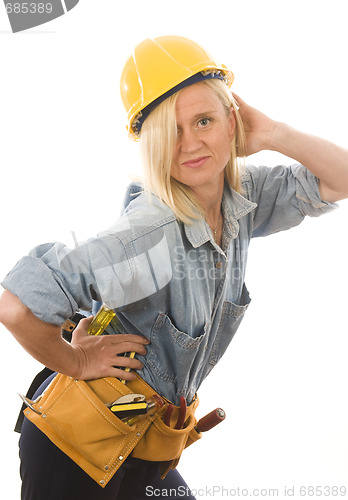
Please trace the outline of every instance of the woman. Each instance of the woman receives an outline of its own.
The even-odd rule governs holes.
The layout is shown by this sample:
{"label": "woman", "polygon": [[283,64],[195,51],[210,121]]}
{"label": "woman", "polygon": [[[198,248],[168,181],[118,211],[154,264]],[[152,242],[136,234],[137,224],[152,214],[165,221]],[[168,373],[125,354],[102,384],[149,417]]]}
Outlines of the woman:
{"label": "woman", "polygon": [[[144,166],[144,192],[135,187],[123,216],[108,230],[72,250],[59,243],[39,246],[21,260],[3,281],[4,291],[0,304],[0,319],[29,353],[52,370],[83,380],[109,376],[133,380],[135,375],[120,368],[129,368],[137,373],[163,397],[178,405],[182,396],[190,406],[201,383],[225,352],[242,319],[250,301],[244,278],[249,240],[253,237],[266,235],[298,225],[306,215],[315,216],[331,211],[333,203],[348,196],[348,152],[321,139],[304,134],[270,119],[230,93],[233,75],[227,68],[214,62],[201,47],[187,39],[179,37],[163,37],[141,43],[125,66],[121,83],[122,98],[128,112],[130,136],[140,140]],[[162,482],[159,478],[159,464],[128,458],[104,490],[96,484],[29,423],[25,422],[21,440],[23,499],[67,499],[80,497],[85,499],[142,498],[156,487],[168,499],[170,486],[173,499],[179,497],[185,484],[176,471],[171,471]],[[104,302],[115,309],[122,326],[122,334],[93,337],[86,334],[90,319],[82,320],[74,333],[71,345],[61,339],[61,324],[79,309],[90,310],[94,300]],[[271,168],[241,167],[239,159],[263,149],[274,150],[296,159],[299,165]],[[137,354],[134,360],[121,355],[130,350]],[[40,451],[33,456],[33,446]]]}

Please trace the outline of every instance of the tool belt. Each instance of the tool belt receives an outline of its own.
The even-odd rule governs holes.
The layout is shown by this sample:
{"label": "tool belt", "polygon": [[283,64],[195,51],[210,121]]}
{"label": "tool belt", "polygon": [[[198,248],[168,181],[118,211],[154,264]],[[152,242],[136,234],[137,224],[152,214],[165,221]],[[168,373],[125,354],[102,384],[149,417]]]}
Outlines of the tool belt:
{"label": "tool belt", "polygon": [[[197,432],[195,428],[197,421],[194,414],[199,402],[197,397],[187,408],[185,424],[183,429],[175,429],[165,424],[162,418],[170,403],[166,401],[163,407],[151,410],[137,419],[133,425],[129,425],[117,417],[106,405],[128,394],[143,394],[147,399],[157,394],[138,374],[135,379],[124,384],[116,378],[105,378],[88,381],[76,380],[66,375],[58,374],[44,392],[42,396],[24,411],[25,416],[37,427],[58,447],[102,487],[106,485],[129,455],[144,460],[162,462],[162,478],[171,468],[175,468],[184,449],[201,437],[201,433]],[[171,419],[176,420],[179,415],[179,407],[174,406]]]}

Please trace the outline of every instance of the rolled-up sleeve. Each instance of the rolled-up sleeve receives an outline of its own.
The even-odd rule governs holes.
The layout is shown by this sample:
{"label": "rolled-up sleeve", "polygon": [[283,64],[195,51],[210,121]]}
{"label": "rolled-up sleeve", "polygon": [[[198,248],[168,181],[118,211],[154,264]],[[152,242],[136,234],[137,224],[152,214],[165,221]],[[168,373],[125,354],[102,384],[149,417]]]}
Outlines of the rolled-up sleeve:
{"label": "rolled-up sleeve", "polygon": [[[168,217],[158,220],[157,214],[152,226],[148,226],[142,212],[137,210],[120,218],[112,228],[85,242],[72,249],[61,243],[52,243],[39,246],[32,250],[28,256],[23,257],[1,283],[3,287],[15,294],[38,318],[49,323],[60,325],[79,309],[90,311],[94,301],[102,301],[115,310],[126,307],[155,293],[168,284],[172,277],[172,270],[169,250],[171,246],[168,242],[163,226],[168,223]],[[175,220],[174,215],[169,221]]]}
{"label": "rolled-up sleeve", "polygon": [[41,259],[30,256],[24,256],[16,265],[1,283],[3,287],[11,292],[19,298],[23,304],[27,306],[37,317],[43,321],[57,325],[60,325],[78,309],[77,303],[73,297],[67,290],[59,278]]}
{"label": "rolled-up sleeve", "polygon": [[243,185],[250,200],[258,204],[254,212],[252,237],[266,236],[295,226],[301,223],[305,216],[315,217],[332,211],[337,205],[322,200],[319,191],[319,180],[307,169],[301,165],[297,164],[289,166],[279,166],[271,168],[263,166],[259,167],[247,166]]}
{"label": "rolled-up sleeve", "polygon": [[[79,309],[91,310],[93,300],[108,300],[112,283],[113,300],[117,302],[122,296],[121,286],[114,270],[114,263],[124,261],[127,269],[127,259],[125,258],[122,244],[116,244],[115,238],[111,235],[93,239],[81,244],[72,250],[61,243],[52,243],[38,246],[32,250],[28,256],[23,257],[1,283],[3,287],[14,294],[40,319],[49,323],[60,325]],[[121,292],[117,296],[117,286]]]}

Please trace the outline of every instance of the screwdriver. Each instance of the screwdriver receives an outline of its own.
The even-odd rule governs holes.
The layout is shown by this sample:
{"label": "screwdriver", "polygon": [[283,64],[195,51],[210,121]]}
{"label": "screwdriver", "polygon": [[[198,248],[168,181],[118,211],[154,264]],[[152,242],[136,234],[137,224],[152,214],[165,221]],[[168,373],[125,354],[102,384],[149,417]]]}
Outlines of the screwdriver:
{"label": "screwdriver", "polygon": [[[102,305],[91,322],[88,328],[88,333],[91,335],[101,335],[103,332],[113,319],[116,320],[116,329],[119,321],[113,309],[109,308],[106,304],[102,304]],[[124,354],[130,357],[130,358],[134,358],[136,352]],[[124,378],[120,381],[124,384],[127,382]],[[131,371],[128,366],[125,370],[127,372]]]}
{"label": "screwdriver", "polygon": [[101,335],[106,328],[108,326],[112,319],[116,317],[116,313],[110,308],[103,303],[98,311],[89,325],[88,330],[88,334],[93,335]]}
{"label": "screwdriver", "polygon": [[[128,356],[130,358],[134,358],[135,356],[135,352],[133,351],[129,353],[124,354],[126,355],[124,356]],[[130,371],[130,368],[128,367],[123,371],[128,372]],[[124,384],[127,382],[125,381],[127,380],[123,379],[120,381]]]}

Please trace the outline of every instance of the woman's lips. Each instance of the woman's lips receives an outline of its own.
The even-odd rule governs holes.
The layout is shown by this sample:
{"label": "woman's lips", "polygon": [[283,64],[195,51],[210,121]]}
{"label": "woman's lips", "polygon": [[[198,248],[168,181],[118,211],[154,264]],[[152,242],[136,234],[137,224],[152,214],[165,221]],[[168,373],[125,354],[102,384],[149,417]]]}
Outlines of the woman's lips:
{"label": "woman's lips", "polygon": [[191,168],[197,168],[202,166],[209,158],[209,156],[203,156],[193,159],[192,159],[183,163],[184,166]]}

